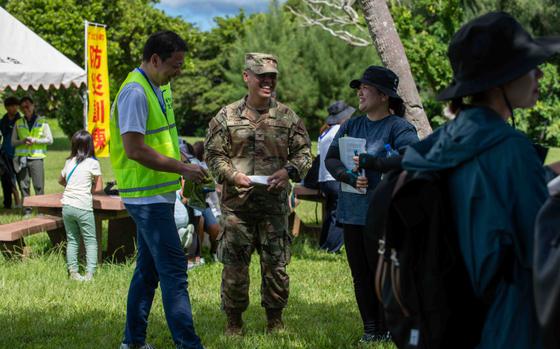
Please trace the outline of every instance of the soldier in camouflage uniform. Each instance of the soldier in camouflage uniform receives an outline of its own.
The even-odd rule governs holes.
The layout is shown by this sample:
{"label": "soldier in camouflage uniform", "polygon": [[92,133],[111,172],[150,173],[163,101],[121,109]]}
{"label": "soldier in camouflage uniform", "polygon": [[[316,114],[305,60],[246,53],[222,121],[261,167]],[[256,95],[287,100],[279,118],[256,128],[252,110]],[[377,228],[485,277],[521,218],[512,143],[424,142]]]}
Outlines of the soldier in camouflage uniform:
{"label": "soldier in camouflage uniform", "polygon": [[[218,237],[218,258],[223,264],[221,295],[223,309],[227,316],[226,334],[242,334],[242,313],[247,309],[249,302],[249,267],[252,253],[256,249],[260,255],[261,271],[261,305],[265,308],[267,316],[267,331],[283,328],[282,311],[287,304],[289,292],[289,277],[285,268],[289,262],[291,236],[288,229],[289,199],[290,187],[289,180],[300,181],[311,166],[310,140],[302,120],[290,109],[273,98],[278,71],[276,56],[259,53],[248,53],[246,57],[243,78],[248,87],[248,96],[221,109],[210,122],[205,145],[207,163],[211,172],[223,186],[221,199],[222,213],[222,231]],[[267,184],[256,184],[251,181],[250,175],[268,176]]]}

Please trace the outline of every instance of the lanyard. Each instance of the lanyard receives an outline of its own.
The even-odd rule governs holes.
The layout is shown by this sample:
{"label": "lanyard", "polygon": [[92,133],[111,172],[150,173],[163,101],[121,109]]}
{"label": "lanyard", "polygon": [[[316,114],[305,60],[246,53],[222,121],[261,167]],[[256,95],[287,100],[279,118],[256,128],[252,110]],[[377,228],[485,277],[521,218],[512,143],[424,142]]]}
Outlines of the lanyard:
{"label": "lanyard", "polygon": [[138,71],[142,74],[150,86],[151,86],[154,93],[156,97],[164,115],[167,121],[167,117],[165,103],[162,103],[154,87],[144,71],[141,68],[137,67]]}
{"label": "lanyard", "polygon": [[76,169],[79,164],[80,163],[76,163],[76,164],[67,176],[66,181],[67,185],[68,183],[70,178]]}

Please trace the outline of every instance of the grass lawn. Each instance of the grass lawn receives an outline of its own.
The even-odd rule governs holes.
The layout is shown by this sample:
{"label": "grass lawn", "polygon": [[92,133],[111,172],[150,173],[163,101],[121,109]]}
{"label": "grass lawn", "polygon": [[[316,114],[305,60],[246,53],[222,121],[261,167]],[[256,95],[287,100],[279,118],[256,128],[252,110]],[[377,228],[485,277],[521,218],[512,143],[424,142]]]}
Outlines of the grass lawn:
{"label": "grass lawn", "polygon": [[[93,282],[83,284],[67,280],[63,254],[50,251],[25,260],[0,263],[0,293],[2,297],[0,304],[1,348],[116,348],[121,339],[125,315],[127,290],[134,263],[118,264],[103,264]],[[227,338],[222,334],[225,323],[224,317],[219,308],[220,280],[221,268],[218,263],[212,263],[189,272],[189,288],[196,328],[206,348],[361,348],[356,342],[361,334],[361,324],[354,300],[350,273],[344,257],[318,253],[308,242],[298,241],[294,246],[294,255],[289,268],[291,279],[291,292],[289,304],[285,312],[286,331],[275,335],[266,335],[264,313],[259,300],[259,274],[258,257],[254,258],[251,268],[251,304],[244,317],[246,324],[246,334],[239,338]],[[172,348],[172,342],[165,321],[159,290],[151,312],[148,340],[158,348]],[[368,348],[394,348],[390,345],[379,345]]]}
{"label": "grass lawn", "polygon": [[[103,263],[92,283],[78,283],[67,280],[64,252],[52,248],[46,234],[38,234],[25,239],[32,251],[31,256],[22,260],[5,260],[0,256],[0,329],[0,348],[117,348],[122,338],[125,316],[127,291],[134,266],[133,260],[122,264]],[[292,261],[288,268],[291,279],[291,291],[289,304],[285,312],[286,329],[281,333],[266,336],[264,311],[260,304],[260,292],[258,255],[254,256],[251,266],[250,306],[244,317],[247,331],[243,337],[229,338],[224,336],[225,317],[220,310],[220,290],[221,266],[217,262],[189,271],[189,287],[196,329],[206,348],[389,348],[393,345],[363,346],[356,343],[362,333],[361,322],[355,301],[350,273],[344,254],[330,255],[316,250],[316,242],[304,235],[294,240]],[[46,193],[63,191],[56,181],[69,151],[69,143],[57,126],[52,124],[55,142],[49,149],[46,167]],[[160,349],[174,347],[167,327],[158,290],[153,304],[148,331],[148,341]],[[304,221],[315,221],[315,204],[304,202],[297,208]],[[0,224],[20,219],[19,211],[0,210]],[[108,159],[100,159],[104,178],[112,180],[113,176]]]}

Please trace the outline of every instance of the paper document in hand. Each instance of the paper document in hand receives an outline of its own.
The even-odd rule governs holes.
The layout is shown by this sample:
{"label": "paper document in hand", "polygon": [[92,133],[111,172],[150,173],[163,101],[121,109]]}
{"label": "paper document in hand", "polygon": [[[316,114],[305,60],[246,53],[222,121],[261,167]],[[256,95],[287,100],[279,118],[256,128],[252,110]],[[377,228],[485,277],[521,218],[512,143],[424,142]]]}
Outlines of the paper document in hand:
{"label": "paper document in hand", "polygon": [[[339,138],[339,146],[340,158],[346,168],[349,170],[353,169],[355,165],[353,161],[353,157],[357,154],[364,153],[366,152],[366,139],[360,138],[348,137],[347,136]],[[341,183],[341,191],[348,192],[358,194],[365,194],[367,189],[357,189],[345,183]]]}
{"label": "paper document in hand", "polygon": [[252,176],[248,176],[251,181],[252,184],[257,184],[268,185],[268,176],[256,175],[250,175]]}

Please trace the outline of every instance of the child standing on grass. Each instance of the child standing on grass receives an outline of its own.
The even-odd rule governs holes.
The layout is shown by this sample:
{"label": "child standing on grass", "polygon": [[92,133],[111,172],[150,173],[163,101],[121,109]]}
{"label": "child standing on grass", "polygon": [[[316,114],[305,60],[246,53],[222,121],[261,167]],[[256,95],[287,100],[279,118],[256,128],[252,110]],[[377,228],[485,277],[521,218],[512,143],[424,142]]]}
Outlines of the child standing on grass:
{"label": "child standing on grass", "polygon": [[[71,154],[61,172],[59,183],[65,187],[62,199],[63,207],[62,211],[64,224],[67,236],[67,263],[70,280],[87,281],[91,280],[96,269],[98,248],[97,243],[92,201],[92,193],[102,193],[102,185],[101,172],[99,162],[95,159],[93,142],[90,133],[84,130],[79,130],[72,137]],[[86,252],[86,260],[87,264],[85,277],[79,274],[78,261],[79,237],[81,233],[83,238]]]}

